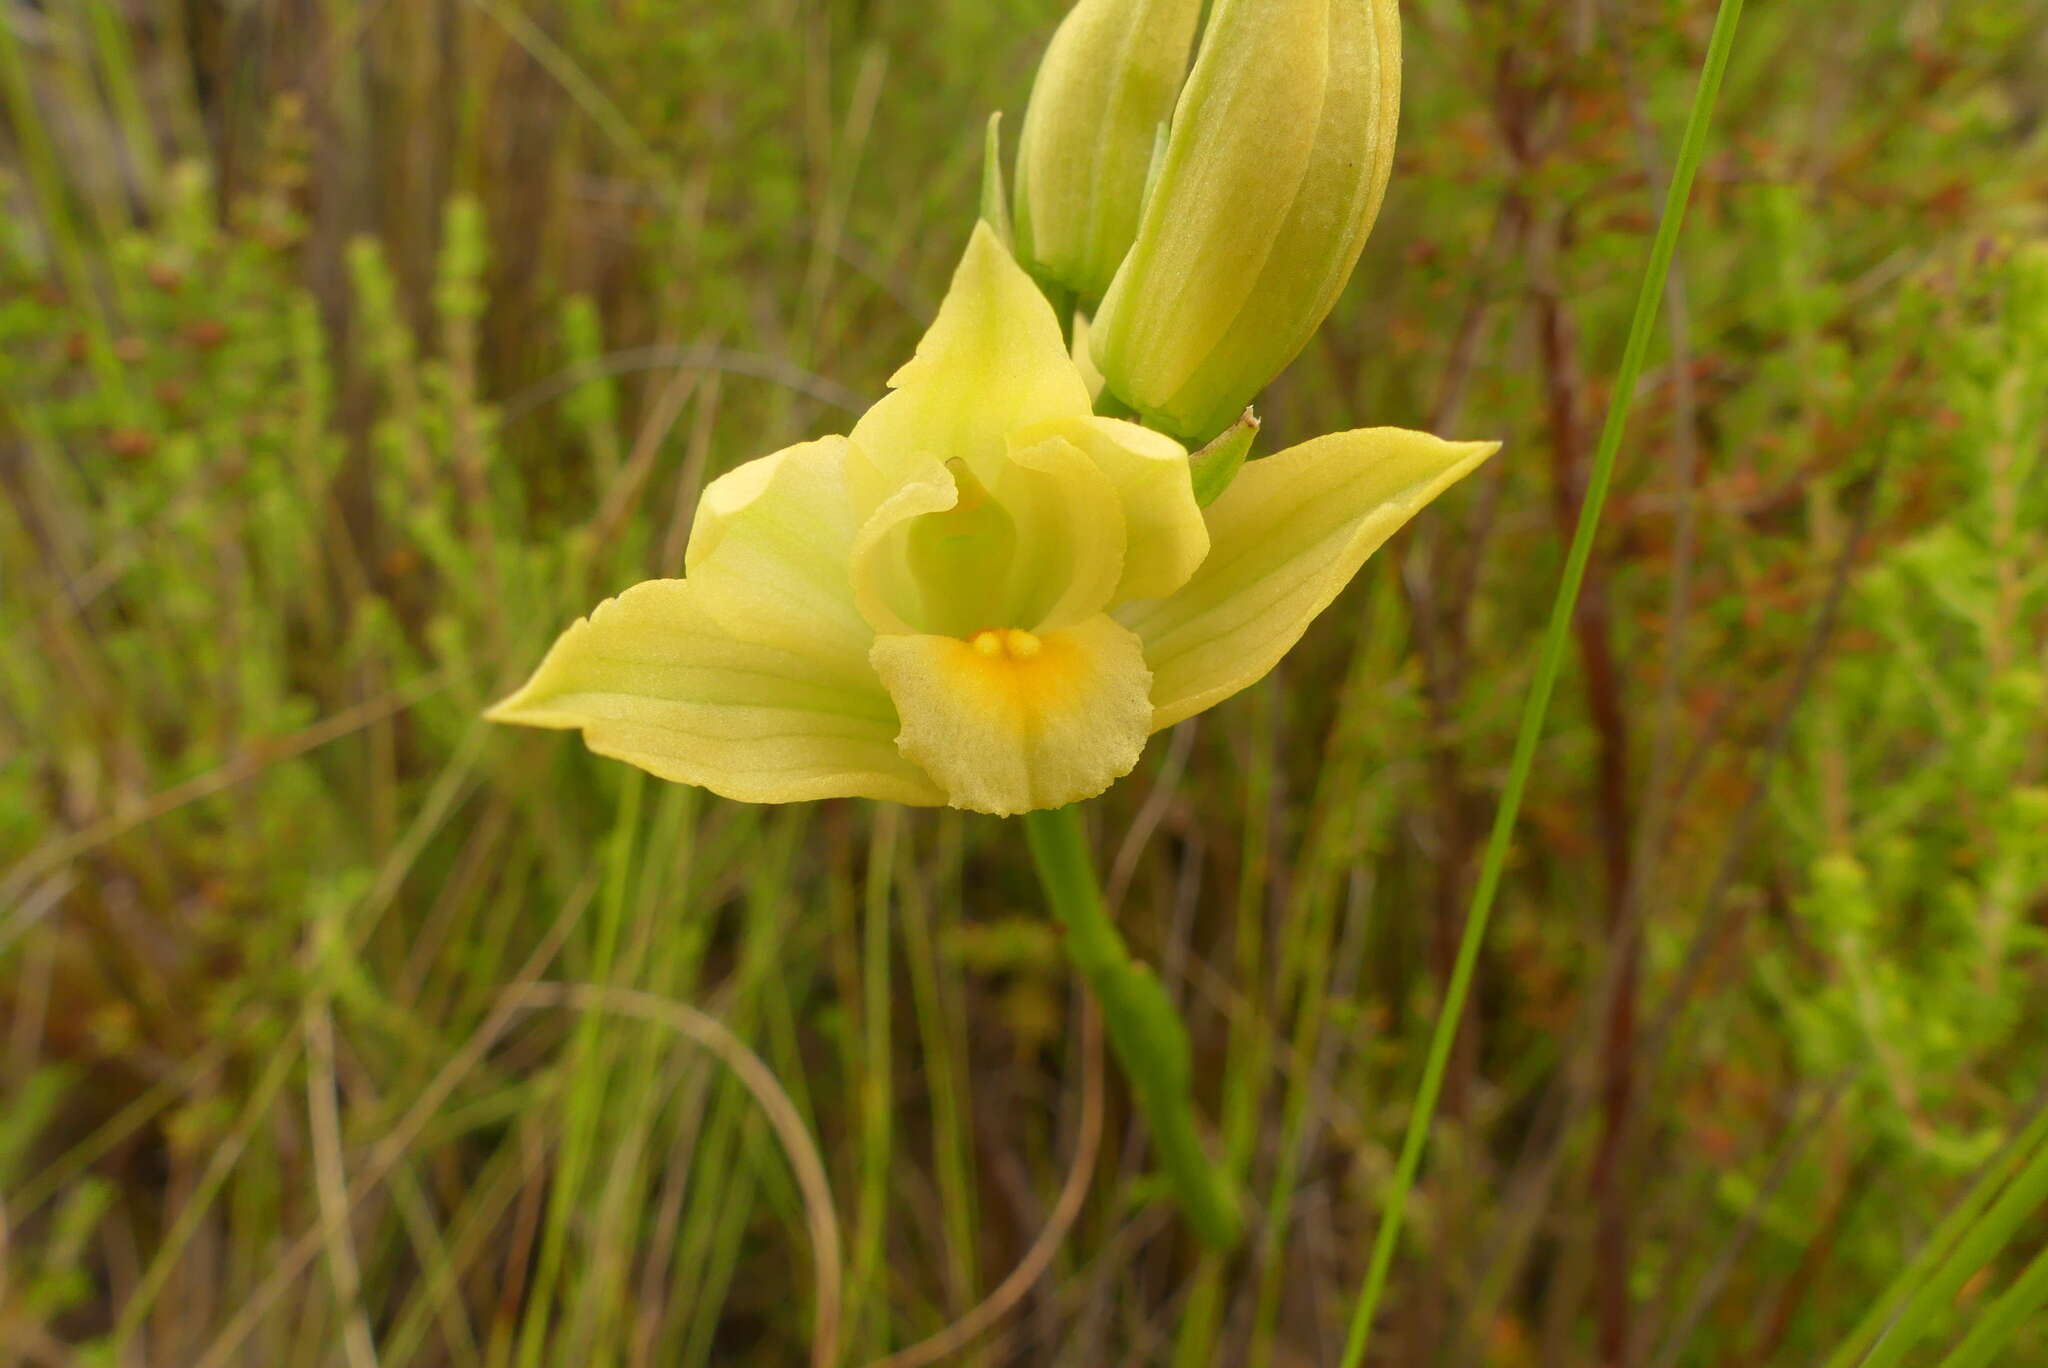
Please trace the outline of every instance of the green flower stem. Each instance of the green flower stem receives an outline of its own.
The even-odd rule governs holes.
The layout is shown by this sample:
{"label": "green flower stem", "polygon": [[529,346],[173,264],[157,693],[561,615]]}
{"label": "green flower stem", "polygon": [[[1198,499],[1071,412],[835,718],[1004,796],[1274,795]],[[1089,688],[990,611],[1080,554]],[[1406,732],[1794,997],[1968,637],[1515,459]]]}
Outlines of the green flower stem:
{"label": "green flower stem", "polygon": [[1355,1368],[1364,1360],[1371,1324],[1398,1244],[1407,1198],[1417,1174],[1481,944],[1509,850],[1599,523],[1697,168],[1702,158],[1706,134],[1742,8],[1742,0],[1721,0],[1637,300],[1608,410],[1520,726],[1510,768],[1430,1046],[1365,1279],[1349,1327],[1341,1368]]}
{"label": "green flower stem", "polygon": [[1052,910],[1064,927],[1067,952],[1099,1002],[1110,1043],[1123,1067],[1181,1209],[1199,1236],[1216,1250],[1230,1250],[1243,1232],[1237,1194],[1225,1171],[1211,1161],[1198,1136],[1193,1115],[1191,1050],[1185,1028],[1155,973],[1133,960],[1107,913],[1094,877],[1078,807],[1029,812],[1022,819],[1039,876]]}

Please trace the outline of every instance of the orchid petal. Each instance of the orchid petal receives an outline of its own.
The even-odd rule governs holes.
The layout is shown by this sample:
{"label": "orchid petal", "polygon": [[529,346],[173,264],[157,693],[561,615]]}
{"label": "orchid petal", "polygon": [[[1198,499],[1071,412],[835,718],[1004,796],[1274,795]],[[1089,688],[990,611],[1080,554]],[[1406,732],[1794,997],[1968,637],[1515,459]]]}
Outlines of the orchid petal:
{"label": "orchid petal", "polygon": [[1171,438],[1126,421],[1092,416],[1041,425],[1018,435],[1021,444],[1041,435],[1057,435],[1076,445],[1090,457],[1114,487],[1123,516],[1126,540],[1122,574],[1111,601],[1163,597],[1186,583],[1209,550],[1209,534],[1193,490],[1188,452]]}
{"label": "orchid petal", "polygon": [[702,496],[684,560],[689,579],[701,592],[695,601],[736,638],[799,653],[833,649],[850,659],[862,659],[874,634],[858,610],[845,572],[857,530],[847,484],[848,442],[832,436],[747,462],[712,482]]}
{"label": "orchid petal", "polygon": [[852,591],[860,612],[877,634],[917,634],[935,613],[926,601],[930,587],[923,582],[912,559],[912,540],[908,530],[918,520],[952,511],[961,498],[953,467],[929,460],[885,497],[860,527],[850,553],[848,572]]}
{"label": "orchid petal", "polygon": [[1018,522],[1019,547],[1004,584],[1004,615],[985,625],[1018,625],[1040,633],[1060,630],[1097,614],[1110,605],[1124,571],[1127,531],[1116,484],[1084,450],[1062,436],[1013,445],[990,490]]}
{"label": "orchid petal", "polygon": [[985,480],[964,460],[929,466],[907,480],[863,525],[853,547],[851,576],[857,603],[876,631],[886,634],[939,634],[962,638],[990,626],[1050,632],[1096,614],[1109,605],[1123,571],[1124,523],[1116,486],[1087,454],[1067,439],[1055,436],[1017,447],[988,467]]}

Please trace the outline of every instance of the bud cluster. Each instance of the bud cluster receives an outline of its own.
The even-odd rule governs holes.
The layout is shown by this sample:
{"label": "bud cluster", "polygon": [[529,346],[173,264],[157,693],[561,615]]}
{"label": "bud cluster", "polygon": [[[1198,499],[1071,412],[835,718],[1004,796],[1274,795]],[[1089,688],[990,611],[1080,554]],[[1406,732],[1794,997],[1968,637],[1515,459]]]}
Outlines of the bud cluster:
{"label": "bud cluster", "polygon": [[1220,434],[1307,343],[1347,282],[1376,216],[1391,169],[1400,95],[1400,36],[1397,0],[1215,0],[1185,85],[1180,79],[1198,0],[1079,0],[1048,48],[1027,112],[1016,177],[1018,249],[1028,268],[1093,314],[1089,345],[1110,397],[1149,424],[1194,445]]}

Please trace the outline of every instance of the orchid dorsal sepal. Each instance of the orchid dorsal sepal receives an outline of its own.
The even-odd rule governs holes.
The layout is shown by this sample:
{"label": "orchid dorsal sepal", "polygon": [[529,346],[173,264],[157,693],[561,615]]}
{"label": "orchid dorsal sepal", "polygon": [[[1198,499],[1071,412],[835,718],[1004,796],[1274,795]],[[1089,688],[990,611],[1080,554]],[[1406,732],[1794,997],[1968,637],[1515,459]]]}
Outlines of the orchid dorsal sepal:
{"label": "orchid dorsal sepal", "polygon": [[1014,250],[1015,234],[1002,170],[1001,151],[1001,111],[995,111],[990,116],[985,128],[984,143],[984,161],[980,192],[979,216],[981,221],[989,225],[1004,245]]}
{"label": "orchid dorsal sepal", "polygon": [[1197,504],[1206,508],[1225,492],[1242,469],[1262,423],[1253,410],[1248,406],[1235,422],[1220,435],[1190,456],[1191,477]]}
{"label": "orchid dorsal sepal", "polygon": [[1333,434],[1247,464],[1204,509],[1186,448],[1154,430],[1094,412],[1088,379],[1072,359],[1052,306],[987,224],[978,226],[918,352],[850,433],[801,444],[738,467],[706,488],[685,556],[686,578],[636,585],[563,634],[529,682],[490,713],[496,721],[581,730],[592,748],[663,776],[752,802],[859,796],[1011,815],[1094,797],[1134,767],[1149,735],[1228,697],[1266,674],[1386,537],[1495,449],[1387,427]]}

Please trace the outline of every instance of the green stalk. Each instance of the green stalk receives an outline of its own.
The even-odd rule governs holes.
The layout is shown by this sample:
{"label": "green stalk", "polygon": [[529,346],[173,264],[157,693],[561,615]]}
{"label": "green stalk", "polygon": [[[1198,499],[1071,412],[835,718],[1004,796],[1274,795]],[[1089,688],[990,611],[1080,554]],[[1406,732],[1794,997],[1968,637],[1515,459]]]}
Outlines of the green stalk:
{"label": "green stalk", "polygon": [[1474,970],[1561,665],[1569,631],[1645,358],[1721,80],[1726,69],[1743,0],[1721,0],[1665,202],[1639,291],[1625,347],[1564,572],[1555,597],[1534,680],[1521,722],[1511,765],[1428,1054],[1367,1273],[1355,1307],[1341,1364],[1345,1368],[1357,1368],[1364,1356],[1373,1319],[1399,1239],[1407,1199],[1419,1167]]}
{"label": "green stalk", "polygon": [[1026,813],[1022,821],[1050,908],[1063,924],[1068,955],[1096,996],[1113,1050],[1124,1068],[1136,1105],[1144,1116],[1179,1205],[1198,1235],[1214,1249],[1226,1250],[1237,1244],[1242,1232],[1238,1195],[1225,1170],[1211,1161],[1198,1138],[1193,1115],[1191,1051],[1186,1030],[1160,982],[1149,968],[1134,961],[1105,910],[1095,878],[1077,806]]}

